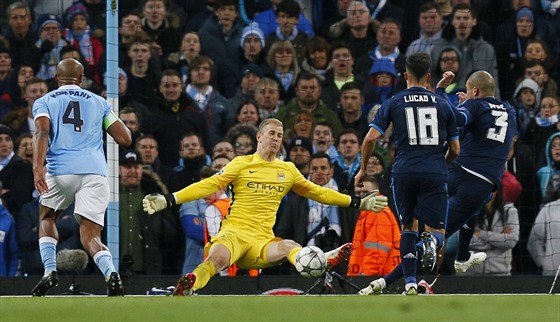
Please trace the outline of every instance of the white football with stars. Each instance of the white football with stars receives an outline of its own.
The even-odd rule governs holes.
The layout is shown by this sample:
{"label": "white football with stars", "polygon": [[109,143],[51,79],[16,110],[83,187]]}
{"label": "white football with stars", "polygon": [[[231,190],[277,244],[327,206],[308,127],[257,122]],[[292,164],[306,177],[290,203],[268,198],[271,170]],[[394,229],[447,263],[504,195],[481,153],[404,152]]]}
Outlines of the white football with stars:
{"label": "white football with stars", "polygon": [[314,277],[320,277],[325,271],[327,267],[327,262],[325,253],[318,247],[314,246],[306,246],[301,249],[296,256],[295,263],[295,267],[298,273],[305,277],[309,278]]}

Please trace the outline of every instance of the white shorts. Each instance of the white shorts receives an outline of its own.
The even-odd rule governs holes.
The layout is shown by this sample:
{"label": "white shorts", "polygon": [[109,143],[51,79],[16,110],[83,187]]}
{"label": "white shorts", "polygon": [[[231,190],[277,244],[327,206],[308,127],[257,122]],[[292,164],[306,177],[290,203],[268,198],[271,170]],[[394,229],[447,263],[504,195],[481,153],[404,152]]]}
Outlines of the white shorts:
{"label": "white shorts", "polygon": [[75,201],[75,206],[74,213],[77,221],[80,222],[80,216],[84,217],[104,227],[104,219],[109,200],[109,185],[106,177],[98,175],[66,175],[54,176],[48,173],[45,177],[49,192],[40,196],[40,203],[44,206],[56,210],[65,210],[71,203]]}

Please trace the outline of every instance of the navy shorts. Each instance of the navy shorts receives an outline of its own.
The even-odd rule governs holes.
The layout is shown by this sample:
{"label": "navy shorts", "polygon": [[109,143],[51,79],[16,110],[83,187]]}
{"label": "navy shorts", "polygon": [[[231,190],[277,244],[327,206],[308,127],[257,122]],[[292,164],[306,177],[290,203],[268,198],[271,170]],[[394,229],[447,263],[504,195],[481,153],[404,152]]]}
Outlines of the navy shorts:
{"label": "navy shorts", "polygon": [[448,180],[449,188],[449,204],[448,221],[446,231],[446,237],[450,236],[457,231],[474,216],[478,214],[481,209],[491,198],[494,185],[485,180],[467,172],[459,166],[456,165],[449,168]]}
{"label": "navy shorts", "polygon": [[432,228],[441,229],[445,228],[447,218],[448,196],[446,177],[442,175],[431,175],[429,176],[403,176],[393,177],[392,184],[393,195],[395,202],[398,216],[402,225],[409,224],[415,218]]}

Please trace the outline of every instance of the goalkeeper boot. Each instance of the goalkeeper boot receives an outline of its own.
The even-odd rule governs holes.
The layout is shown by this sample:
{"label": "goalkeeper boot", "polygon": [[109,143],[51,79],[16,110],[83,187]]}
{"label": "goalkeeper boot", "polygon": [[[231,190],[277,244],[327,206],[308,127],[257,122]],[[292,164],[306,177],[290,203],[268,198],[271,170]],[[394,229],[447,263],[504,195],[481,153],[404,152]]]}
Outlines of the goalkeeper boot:
{"label": "goalkeeper boot", "polygon": [[381,278],[380,278],[373,281],[366,287],[362,289],[357,293],[360,295],[379,295],[381,294],[383,289],[386,287],[386,283],[385,279]]}
{"label": "goalkeeper boot", "polygon": [[108,292],[108,296],[124,296],[124,287],[121,279],[118,273],[116,272],[112,272],[107,282]]}
{"label": "goalkeeper boot", "polygon": [[175,289],[173,293],[173,296],[189,296],[193,294],[193,287],[195,283],[196,279],[196,275],[193,273],[188,273],[182,276],[181,276]]}
{"label": "goalkeeper boot", "polygon": [[45,274],[32,290],[32,296],[44,296],[48,290],[58,285],[58,275],[57,271],[52,271],[50,272]]}
{"label": "goalkeeper boot", "polygon": [[424,294],[435,294],[435,293],[432,288],[432,285],[427,282],[427,281],[423,279],[418,282],[418,292]]}
{"label": "goalkeeper boot", "polygon": [[461,273],[465,272],[473,265],[478,265],[482,263],[486,260],[487,256],[488,255],[484,252],[476,252],[476,253],[471,251],[469,259],[465,261],[459,261],[455,260],[454,265],[456,272],[460,272]]}
{"label": "goalkeeper boot", "polygon": [[405,287],[405,291],[402,293],[403,295],[412,296],[418,295],[417,286],[416,284],[407,284]]}
{"label": "goalkeeper boot", "polygon": [[437,250],[436,244],[434,238],[430,232],[424,231],[421,236],[422,246],[423,250],[423,254],[421,259],[422,267],[428,271],[432,271],[435,266],[436,262]]}
{"label": "goalkeeper boot", "polygon": [[331,251],[325,253],[325,254],[327,261],[327,271],[331,269],[339,264],[344,261],[347,260],[352,252],[353,247],[352,243],[347,243]]}

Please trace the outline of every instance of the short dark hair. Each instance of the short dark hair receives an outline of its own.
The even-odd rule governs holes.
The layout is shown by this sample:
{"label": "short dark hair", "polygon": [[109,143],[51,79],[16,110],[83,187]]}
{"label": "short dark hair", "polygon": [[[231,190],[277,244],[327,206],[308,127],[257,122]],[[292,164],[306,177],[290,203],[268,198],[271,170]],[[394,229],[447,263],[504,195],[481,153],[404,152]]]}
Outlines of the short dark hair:
{"label": "short dark hair", "polygon": [[218,172],[219,171],[214,170],[209,166],[207,165],[205,165],[201,167],[200,172],[200,179],[203,179],[208,178],[212,176]]}
{"label": "short dark hair", "polygon": [[346,91],[353,90],[359,90],[361,95],[362,93],[362,87],[360,83],[356,81],[346,82],[340,89],[340,92],[341,94]]}
{"label": "short dark hair", "polygon": [[410,74],[418,80],[419,80],[427,75],[430,69],[431,65],[431,58],[429,54],[423,52],[419,52],[411,55],[407,57],[406,62],[406,71]]}
{"label": "short dark hair", "polygon": [[439,8],[435,2],[431,1],[427,2],[426,2],[420,6],[419,11],[419,13],[423,13],[434,9],[438,12],[438,14],[440,13]]}
{"label": "short dark hair", "polygon": [[349,43],[345,41],[337,41],[333,43],[330,49],[329,54],[330,59],[332,59],[333,55],[335,50],[343,48],[348,49],[348,52],[349,50],[351,56],[354,57],[354,53]]}
{"label": "short dark hair", "polygon": [[346,128],[341,132],[339,133],[336,139],[336,144],[337,146],[340,142],[342,136],[345,135],[349,134],[354,135],[357,137],[359,145],[360,144],[361,144],[362,139],[359,134],[355,129],[351,128]]}
{"label": "short dark hair", "polygon": [[453,9],[451,16],[451,19],[453,19],[457,11],[462,10],[468,10],[473,18],[477,18],[477,12],[475,8],[471,5],[467,3],[461,3],[454,6]]}
{"label": "short dark hair", "polygon": [[239,10],[238,7],[238,0],[217,0],[215,3],[214,8],[217,9],[226,6],[234,6],[237,11]]}
{"label": "short dark hair", "polygon": [[320,87],[322,87],[322,83],[318,76],[312,73],[308,72],[301,72],[297,77],[295,82],[296,86],[298,85],[301,80],[313,80],[315,79],[318,83]]}
{"label": "short dark hair", "polygon": [[331,168],[333,166],[332,161],[329,155],[324,152],[317,152],[311,156],[310,162],[315,159],[319,159],[324,158],[328,160],[328,163]]}
{"label": "short dark hair", "polygon": [[189,137],[193,137],[193,136],[197,137],[199,141],[199,146],[200,144],[201,148],[204,148],[204,141],[202,137],[199,133],[192,131],[188,132],[187,132],[182,135],[180,140],[179,143],[179,148],[182,148],[182,143],[183,139]]}
{"label": "short dark hair", "polygon": [[305,51],[305,55],[308,59],[309,61],[311,53],[319,52],[324,51],[327,53],[327,60],[330,61],[330,45],[325,39],[320,36],[316,36],[309,40],[306,44]]}
{"label": "short dark hair", "polygon": [[276,14],[277,17],[281,11],[282,12],[284,13],[289,17],[294,17],[299,18],[299,17],[301,13],[301,9],[300,5],[296,2],[292,0],[284,0],[277,5]]}

